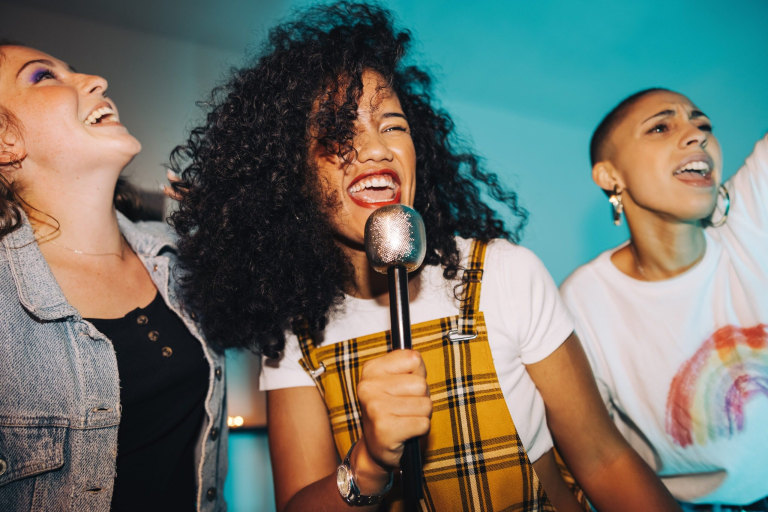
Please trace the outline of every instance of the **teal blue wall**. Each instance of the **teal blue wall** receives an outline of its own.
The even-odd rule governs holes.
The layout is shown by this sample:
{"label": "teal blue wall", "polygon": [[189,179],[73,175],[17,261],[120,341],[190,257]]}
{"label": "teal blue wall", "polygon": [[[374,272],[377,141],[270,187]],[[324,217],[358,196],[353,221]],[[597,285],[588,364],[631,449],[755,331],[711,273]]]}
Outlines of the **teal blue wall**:
{"label": "teal blue wall", "polygon": [[531,221],[522,241],[539,255],[559,284],[574,268],[626,238],[626,230],[612,225],[605,195],[591,182],[587,148],[590,134],[603,115],[624,97],[645,87],[664,86],[686,94],[711,117],[724,150],[726,174],[736,170],[757,140],[768,128],[768,2],[760,0],[732,2],[716,1],[562,1],[532,2],[512,1],[454,2],[393,0],[388,2],[416,35],[424,61],[436,65],[442,100],[491,167],[519,191],[523,205],[531,212]]}
{"label": "teal blue wall", "polygon": [[[421,61],[433,66],[440,83],[438,91],[444,106],[455,116],[461,132],[487,160],[487,165],[519,192],[523,204],[532,214],[522,242],[537,253],[559,284],[574,268],[626,238],[626,229],[613,227],[605,195],[591,182],[587,148],[591,131],[610,108],[632,92],[651,86],[669,87],[687,95],[710,116],[724,150],[726,175],[736,170],[759,137],[768,129],[768,3],[763,0],[717,1],[562,1],[535,2],[507,1],[465,2],[392,0],[386,3],[415,34]],[[230,483],[263,489],[264,471],[253,463],[246,477],[240,459],[267,461],[261,437],[255,437],[247,455],[245,441],[234,437]],[[263,496],[264,508],[257,507],[252,495],[229,488],[233,511],[271,510],[270,495]]]}

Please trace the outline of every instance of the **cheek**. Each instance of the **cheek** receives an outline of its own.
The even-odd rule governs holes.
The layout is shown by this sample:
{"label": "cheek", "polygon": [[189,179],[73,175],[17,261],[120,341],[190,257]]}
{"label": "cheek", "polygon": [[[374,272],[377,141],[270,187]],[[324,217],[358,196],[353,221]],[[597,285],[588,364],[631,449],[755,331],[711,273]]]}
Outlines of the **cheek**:
{"label": "cheek", "polygon": [[49,95],[19,104],[14,111],[22,123],[26,142],[30,151],[37,147],[42,150],[53,151],[58,147],[63,147],[71,145],[73,131],[80,127],[77,124],[77,106],[76,102],[63,101],[55,95]]}
{"label": "cheek", "polygon": [[722,178],[723,168],[723,159],[722,150],[719,144],[715,139],[712,144],[709,152],[715,163],[715,167],[720,171],[719,178],[723,179]]}

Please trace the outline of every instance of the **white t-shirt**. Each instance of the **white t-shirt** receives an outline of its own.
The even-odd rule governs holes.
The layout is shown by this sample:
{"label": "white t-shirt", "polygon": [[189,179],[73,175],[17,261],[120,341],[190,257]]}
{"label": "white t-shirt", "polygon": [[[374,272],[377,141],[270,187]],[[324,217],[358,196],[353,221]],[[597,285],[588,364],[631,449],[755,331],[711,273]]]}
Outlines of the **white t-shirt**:
{"label": "white t-shirt", "polygon": [[[480,309],[485,315],[491,352],[501,388],[519,435],[532,462],[554,446],[546,422],[544,402],[524,366],[543,360],[562,344],[573,331],[573,322],[560,298],[555,284],[540,260],[529,250],[502,240],[494,240],[487,248],[481,292]],[[348,296],[341,309],[331,315],[327,329],[314,340],[322,346],[390,329],[389,305],[379,299],[363,300]],[[412,325],[459,314],[459,302],[454,299],[453,288],[457,282],[444,280],[441,266],[427,266],[410,285],[410,316]],[[313,381],[298,363],[301,355],[297,339],[293,334],[287,334],[286,347],[280,360],[263,359],[260,387],[265,390],[314,385]],[[465,266],[471,242],[463,239],[456,239]]]}
{"label": "white t-shirt", "polygon": [[576,321],[576,331],[587,351],[602,393],[622,433],[662,478],[674,496],[682,501],[740,504],[751,503],[768,495],[768,136],[759,141],[745,164],[727,184],[732,204],[725,226],[705,229],[706,253],[698,264],[681,275],[661,282],[644,282],[628,277],[615,267],[610,258],[614,248],[579,269],[562,284],[561,293]]}

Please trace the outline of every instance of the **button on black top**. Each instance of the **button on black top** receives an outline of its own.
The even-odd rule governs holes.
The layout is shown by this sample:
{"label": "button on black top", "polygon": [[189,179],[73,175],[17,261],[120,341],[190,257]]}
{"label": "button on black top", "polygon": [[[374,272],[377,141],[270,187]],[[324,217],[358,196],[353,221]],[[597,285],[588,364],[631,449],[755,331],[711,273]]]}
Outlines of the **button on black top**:
{"label": "button on black top", "polygon": [[209,501],[213,501],[216,499],[217,493],[217,489],[212,487],[207,490],[206,496],[208,500]]}
{"label": "button on black top", "polygon": [[[111,508],[112,512],[148,510],[148,504],[152,504],[152,510],[194,510],[197,490],[195,481],[194,452],[204,416],[204,403],[208,389],[209,367],[199,341],[191,335],[180,318],[168,308],[158,293],[149,306],[137,309],[120,319],[99,319],[89,320],[102,333],[112,341],[116,354],[120,382],[121,420],[118,431],[117,472]],[[162,337],[164,347],[150,341],[149,332],[155,332]],[[164,357],[163,348],[172,351],[173,357]],[[144,324],[139,320],[142,316],[148,319]]]}
{"label": "button on black top", "polygon": [[222,376],[222,371],[221,367],[216,367],[215,370],[215,377],[218,379],[216,380],[221,380]]}
{"label": "button on black top", "polygon": [[218,428],[215,428],[215,427],[211,429],[210,434],[210,438],[215,441],[218,438],[219,432]]}

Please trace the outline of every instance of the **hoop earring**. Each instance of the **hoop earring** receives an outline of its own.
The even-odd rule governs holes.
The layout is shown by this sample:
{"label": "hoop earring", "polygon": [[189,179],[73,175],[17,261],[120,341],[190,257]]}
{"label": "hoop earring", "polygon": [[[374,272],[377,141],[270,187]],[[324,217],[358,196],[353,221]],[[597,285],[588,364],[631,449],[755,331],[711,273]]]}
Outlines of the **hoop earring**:
{"label": "hoop earring", "polygon": [[609,201],[612,206],[612,211],[613,221],[616,226],[619,226],[621,222],[621,215],[624,209],[621,197],[622,192],[620,191],[618,186],[615,186],[613,193],[609,197]]}
{"label": "hoop earring", "polygon": [[722,218],[715,222],[711,222],[711,217],[706,222],[709,226],[714,227],[719,227],[723,226],[726,222],[728,217],[730,206],[730,198],[729,193],[727,189],[724,184],[721,184],[718,190],[718,196],[723,198],[724,211]]}

